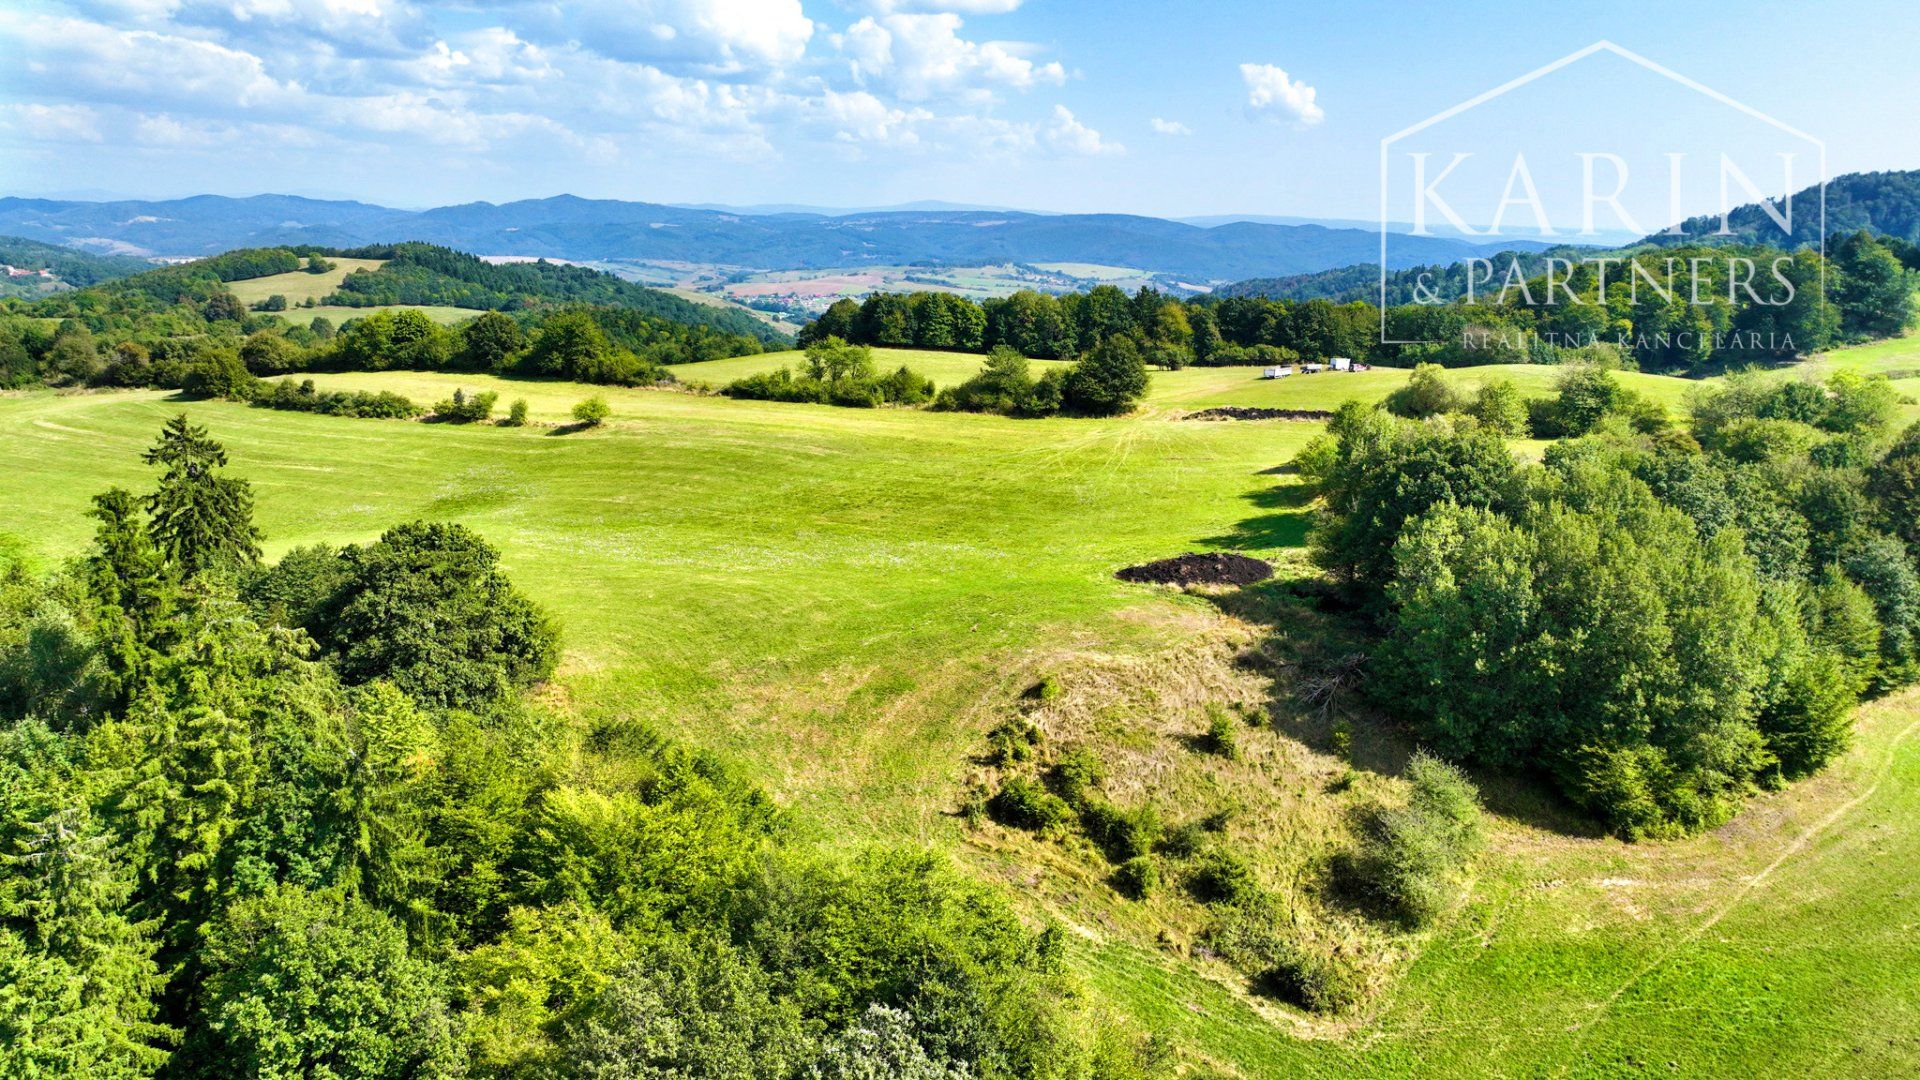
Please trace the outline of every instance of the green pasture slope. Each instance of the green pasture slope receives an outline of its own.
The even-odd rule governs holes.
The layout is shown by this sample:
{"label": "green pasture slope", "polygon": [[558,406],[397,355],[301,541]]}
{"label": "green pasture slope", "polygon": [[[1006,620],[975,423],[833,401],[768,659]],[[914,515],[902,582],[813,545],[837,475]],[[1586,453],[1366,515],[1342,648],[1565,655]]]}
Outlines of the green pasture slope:
{"label": "green pasture slope", "polygon": [[[1115,567],[1184,550],[1232,547],[1300,566],[1309,510],[1280,466],[1321,428],[1292,422],[1191,422],[1177,415],[1219,403],[1317,409],[1390,391],[1405,373],[1327,374],[1266,383],[1244,368],[1158,373],[1146,410],[1131,419],[1047,421],[738,401],[696,394],[404,373],[317,376],[327,386],[394,389],[427,403],[460,386],[528,399],[537,425],[516,429],[342,419],[171,399],[160,392],[0,394],[1,524],[34,558],[58,560],[84,548],[88,497],[108,486],[148,483],[139,455],[167,416],[185,410],[226,443],[236,472],[252,480],[271,555],[300,543],[361,541],[406,518],[463,520],[500,546],[513,578],[563,620],[568,648],[558,690],[581,714],[630,713],[728,757],[768,787],[822,843],[849,846],[882,839],[961,851],[967,833],[953,813],[957,787],[995,711],[1054,657],[1083,652],[1143,656],[1222,616],[1204,599],[1117,583]],[[1684,842],[1634,845],[1555,833],[1518,812],[1500,816],[1465,905],[1433,930],[1410,941],[1399,981],[1360,1016],[1327,1022],[1264,1003],[1093,919],[1069,935],[1075,965],[1097,995],[1229,1076],[1913,1075],[1920,1064],[1920,695],[1911,693],[1862,709],[1857,747],[1823,775],[1761,800],[1723,829]],[[1898,370],[1920,352],[1911,341],[1822,357],[1820,365]],[[567,433],[557,426],[575,400],[606,394],[614,417],[602,430]],[[1681,402],[1687,382],[1640,375],[1635,384]],[[1510,369],[1529,391],[1547,392],[1551,370]]]}

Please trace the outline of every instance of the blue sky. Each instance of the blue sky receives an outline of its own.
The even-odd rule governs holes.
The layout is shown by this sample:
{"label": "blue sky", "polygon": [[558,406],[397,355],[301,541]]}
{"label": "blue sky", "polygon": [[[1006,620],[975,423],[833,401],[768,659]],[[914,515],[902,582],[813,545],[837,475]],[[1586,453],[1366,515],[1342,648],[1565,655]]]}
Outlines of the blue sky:
{"label": "blue sky", "polygon": [[[1379,140],[1387,134],[1604,37],[1825,140],[1831,172],[1920,166],[1920,79],[1910,52],[1920,33],[1920,7],[1909,3],[1484,3],[1476,5],[980,0],[5,0],[0,26],[0,194],[106,192],[144,196],[289,192],[411,206],[571,194],[656,201],[870,205],[929,199],[1067,211],[1283,214],[1371,219],[1378,213]],[[1597,69],[1563,86],[1530,89],[1508,119],[1461,138],[1537,130],[1554,153],[1579,144],[1648,155],[1708,133],[1758,161],[1772,136],[1643,72]]]}

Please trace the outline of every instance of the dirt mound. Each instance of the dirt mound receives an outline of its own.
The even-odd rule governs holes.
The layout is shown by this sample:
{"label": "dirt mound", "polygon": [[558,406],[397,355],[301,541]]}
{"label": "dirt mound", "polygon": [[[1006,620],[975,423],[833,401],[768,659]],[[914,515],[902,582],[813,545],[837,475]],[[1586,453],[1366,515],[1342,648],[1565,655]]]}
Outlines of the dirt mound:
{"label": "dirt mound", "polygon": [[1199,584],[1246,585],[1270,578],[1273,574],[1273,566],[1265,561],[1238,554],[1216,553],[1188,554],[1122,569],[1114,575],[1121,580],[1136,583],[1187,585]]}
{"label": "dirt mound", "polygon": [[1321,410],[1287,409],[1232,406],[1225,406],[1206,409],[1187,414],[1181,419],[1206,421],[1255,420],[1323,421],[1332,418],[1333,412]]}

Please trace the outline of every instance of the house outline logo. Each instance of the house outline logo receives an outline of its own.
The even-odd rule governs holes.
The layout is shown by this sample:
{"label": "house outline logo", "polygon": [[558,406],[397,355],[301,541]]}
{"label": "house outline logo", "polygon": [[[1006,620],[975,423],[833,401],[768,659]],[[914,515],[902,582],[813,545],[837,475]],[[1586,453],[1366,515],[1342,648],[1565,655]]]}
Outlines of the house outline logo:
{"label": "house outline logo", "polygon": [[[1734,98],[1607,39],[1600,40],[1381,139],[1380,144],[1379,286],[1380,344],[1428,344],[1421,340],[1396,340],[1388,337],[1387,299],[1389,223],[1389,162],[1392,145],[1602,52],[1616,56],[1716,102],[1736,110],[1783,133],[1812,145],[1818,153],[1818,214],[1819,291],[1823,304],[1826,300],[1827,190],[1828,178],[1825,142]],[[1789,208],[1794,192],[1781,194]]]}

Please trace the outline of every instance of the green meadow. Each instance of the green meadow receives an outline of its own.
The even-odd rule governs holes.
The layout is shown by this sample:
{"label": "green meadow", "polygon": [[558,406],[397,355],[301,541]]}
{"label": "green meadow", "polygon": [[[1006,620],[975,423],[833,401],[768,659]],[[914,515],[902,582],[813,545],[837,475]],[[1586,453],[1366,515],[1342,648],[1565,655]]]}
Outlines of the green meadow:
{"label": "green meadow", "polygon": [[[333,293],[348,274],[361,270],[374,271],[384,264],[385,260],[334,258],[334,269],[318,274],[298,271],[230,282],[227,286],[248,308],[275,295],[285,296],[290,306],[280,314],[290,322],[303,325],[315,317],[325,317],[337,325],[350,319],[362,317],[384,308],[326,305],[318,303]],[[450,326],[478,315],[476,310],[439,305],[391,305],[392,309],[419,310],[438,323]],[[310,299],[317,303],[309,308],[299,306]]]}
{"label": "green meadow", "polygon": [[[1290,717],[1248,734],[1242,761],[1202,760],[1179,743],[1208,696],[1259,694],[1231,657],[1250,641],[1293,631],[1255,603],[1121,584],[1114,569],[1179,552],[1230,548],[1278,561],[1282,578],[1302,576],[1310,506],[1284,465],[1321,428],[1317,423],[1183,421],[1180,414],[1221,404],[1321,410],[1389,393],[1407,378],[1399,369],[1261,380],[1256,369],[1157,372],[1145,409],[1131,418],[1041,420],[739,401],[698,393],[401,372],[313,376],[323,388],[390,389],[427,404],[461,388],[527,399],[534,425],[512,428],[330,418],[138,392],[0,394],[1,530],[41,561],[74,556],[89,538],[88,498],[109,486],[147,483],[140,455],[167,416],[184,411],[208,426],[252,485],[271,556],[303,543],[364,541],[409,518],[463,521],[501,548],[508,573],[563,622],[567,651],[553,695],[583,717],[623,712],[723,756],[770,790],[819,844],[849,848],[880,839],[941,848],[1068,929],[1072,962],[1093,995],[1227,1076],[1912,1075],[1920,1058],[1920,693],[1862,708],[1855,748],[1822,775],[1757,801],[1726,827],[1682,842],[1631,844],[1585,835],[1524,782],[1483,776],[1496,826],[1465,902],[1428,932],[1400,939],[1393,982],[1357,1016],[1321,1020],[1264,1001],[1190,946],[1190,920],[1171,904],[1120,902],[1069,850],[993,828],[970,829],[957,814],[985,734],[1039,676],[1058,675],[1069,691],[1060,722],[1139,769],[1132,796],[1183,809],[1230,796],[1250,807],[1234,835],[1275,887],[1337,828],[1354,795],[1331,790],[1340,766],[1311,722]],[[1907,339],[1817,357],[1812,369],[1920,370],[1920,346]],[[1361,792],[1388,786],[1405,749],[1390,730],[1356,732]],[[880,349],[882,368],[904,363],[948,386],[977,369],[979,357]],[[799,358],[777,353],[678,367],[682,382],[717,384]],[[1553,369],[1508,366],[1454,372],[1461,387],[1507,376],[1532,395],[1551,393]],[[563,427],[572,404],[597,392],[610,400],[613,420],[596,431]],[[1629,384],[1679,409],[1695,382],[1635,374]]]}

